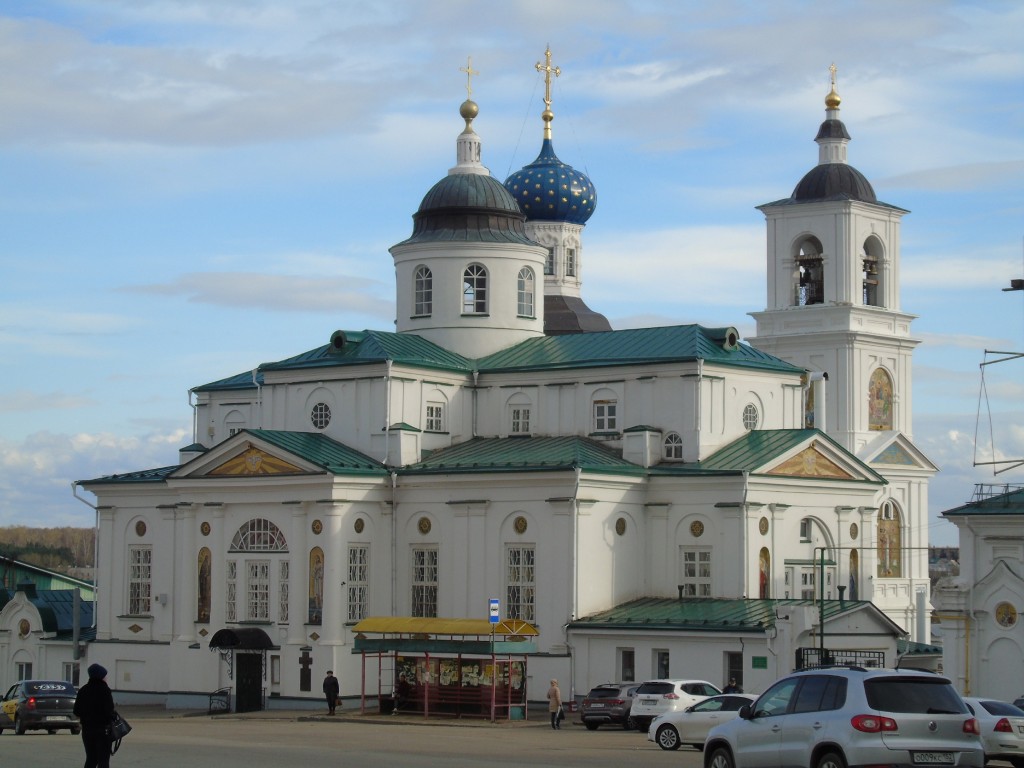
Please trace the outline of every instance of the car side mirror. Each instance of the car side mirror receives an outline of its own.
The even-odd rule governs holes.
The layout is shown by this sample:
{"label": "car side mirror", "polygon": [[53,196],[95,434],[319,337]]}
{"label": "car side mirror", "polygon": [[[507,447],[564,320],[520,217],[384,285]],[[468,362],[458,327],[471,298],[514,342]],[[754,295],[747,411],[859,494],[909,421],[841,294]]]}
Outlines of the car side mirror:
{"label": "car side mirror", "polygon": [[694,705],[691,705],[685,709],[685,712],[692,712],[694,709]]}
{"label": "car side mirror", "polygon": [[742,719],[748,720],[753,719],[753,707],[749,704],[745,704],[740,708],[738,712],[738,716]]}

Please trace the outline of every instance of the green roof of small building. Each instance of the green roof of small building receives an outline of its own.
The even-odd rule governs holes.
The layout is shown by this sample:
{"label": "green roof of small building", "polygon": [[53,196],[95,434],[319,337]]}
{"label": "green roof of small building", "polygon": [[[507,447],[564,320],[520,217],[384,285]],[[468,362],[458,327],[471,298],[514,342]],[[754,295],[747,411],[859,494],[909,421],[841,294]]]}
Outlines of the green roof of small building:
{"label": "green roof of small building", "polygon": [[1024,487],[1016,487],[1006,486],[1007,492],[993,494],[985,496],[978,496],[973,500],[963,505],[940,513],[943,517],[989,515],[1024,515]]}
{"label": "green roof of small building", "polygon": [[569,629],[664,630],[751,632],[762,632],[775,624],[777,617],[791,607],[812,607],[818,615],[823,608],[825,620],[871,603],[867,601],[791,599],[732,599],[700,598],[680,599],[647,597],[634,600],[571,622]]}

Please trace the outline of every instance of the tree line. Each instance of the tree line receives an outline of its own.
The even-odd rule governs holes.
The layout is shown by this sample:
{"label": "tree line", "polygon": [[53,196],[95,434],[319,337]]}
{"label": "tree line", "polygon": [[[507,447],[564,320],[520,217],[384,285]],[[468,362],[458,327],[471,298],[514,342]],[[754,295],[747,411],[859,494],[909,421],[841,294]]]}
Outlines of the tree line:
{"label": "tree line", "polygon": [[0,527],[0,555],[40,567],[63,573],[72,568],[87,568],[93,565],[95,539],[95,529],[66,527],[52,528],[33,528],[26,526]]}

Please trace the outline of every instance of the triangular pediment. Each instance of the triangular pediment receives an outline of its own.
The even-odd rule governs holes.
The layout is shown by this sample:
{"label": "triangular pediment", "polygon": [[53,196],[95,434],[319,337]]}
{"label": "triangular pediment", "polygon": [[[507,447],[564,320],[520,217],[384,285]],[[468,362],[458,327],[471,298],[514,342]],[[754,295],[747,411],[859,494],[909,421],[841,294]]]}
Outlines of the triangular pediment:
{"label": "triangular pediment", "polygon": [[796,477],[821,477],[837,479],[859,479],[833,461],[819,450],[817,443],[813,443],[768,471],[766,474]]}
{"label": "triangular pediment", "polygon": [[246,450],[209,470],[206,474],[210,476],[260,476],[301,473],[303,470],[288,461],[253,446],[249,446]]}
{"label": "triangular pediment", "polygon": [[890,431],[880,434],[866,445],[858,452],[858,456],[866,463],[880,470],[884,468],[893,468],[916,469],[937,473],[938,469],[902,432]]}

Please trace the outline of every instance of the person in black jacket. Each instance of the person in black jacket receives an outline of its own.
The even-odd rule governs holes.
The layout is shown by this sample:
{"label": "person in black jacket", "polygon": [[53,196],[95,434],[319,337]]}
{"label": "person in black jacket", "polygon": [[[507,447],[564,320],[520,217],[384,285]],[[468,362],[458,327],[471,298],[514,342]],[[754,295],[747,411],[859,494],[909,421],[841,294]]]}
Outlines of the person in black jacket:
{"label": "person in black jacket", "polygon": [[332,671],[328,669],[323,685],[323,689],[327,702],[329,715],[334,715],[338,698],[340,691],[340,685],[338,679],[334,676]]}
{"label": "person in black jacket", "polygon": [[82,728],[81,734],[86,754],[85,768],[110,768],[110,743],[107,730],[115,710],[111,690],[106,682],[107,670],[97,662],[88,667],[89,681],[79,689],[74,707],[74,714],[79,718]]}

